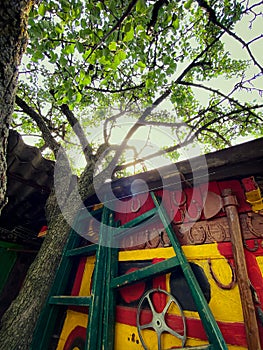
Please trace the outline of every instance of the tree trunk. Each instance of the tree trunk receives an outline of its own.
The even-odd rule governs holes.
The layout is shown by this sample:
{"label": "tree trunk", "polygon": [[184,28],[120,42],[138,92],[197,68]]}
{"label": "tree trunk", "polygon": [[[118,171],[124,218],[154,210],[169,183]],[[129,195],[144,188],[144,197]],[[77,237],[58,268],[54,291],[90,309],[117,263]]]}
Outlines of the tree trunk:
{"label": "tree trunk", "polygon": [[19,295],[11,305],[4,315],[1,322],[0,337],[0,350],[29,350],[34,329],[42,307],[46,299],[58,265],[60,257],[68,235],[69,227],[63,216],[59,211],[57,204],[55,202],[54,193],[49,197],[49,209],[53,214],[49,223],[49,227],[48,232],[37,256],[30,268]]}
{"label": "tree trunk", "polygon": [[9,126],[11,121],[11,117],[13,112],[17,83],[18,69],[27,41],[27,26],[28,14],[33,1],[27,0],[2,0],[0,8],[0,93],[0,161],[0,213],[7,201],[6,196],[6,186],[7,182],[6,173],[6,152]]}
{"label": "tree trunk", "polygon": [[[63,198],[67,198],[63,207],[63,214],[61,211],[58,204],[55,192],[52,192],[48,199],[46,208],[46,212],[48,223],[48,234],[45,236],[44,241],[36,258],[30,268],[27,275],[22,288],[18,296],[13,302],[2,318],[0,332],[0,350],[29,350],[32,340],[34,329],[40,313],[49,293],[68,235],[70,228],[70,224],[73,220],[80,207],[79,194],[83,197],[87,198],[88,192],[93,189],[92,183],[93,166],[90,166],[87,172],[84,172],[79,185],[72,188],[70,194],[67,190],[71,187],[66,186],[66,180],[63,174],[60,180],[61,186],[59,189],[59,195]],[[71,175],[67,176],[70,180]]]}

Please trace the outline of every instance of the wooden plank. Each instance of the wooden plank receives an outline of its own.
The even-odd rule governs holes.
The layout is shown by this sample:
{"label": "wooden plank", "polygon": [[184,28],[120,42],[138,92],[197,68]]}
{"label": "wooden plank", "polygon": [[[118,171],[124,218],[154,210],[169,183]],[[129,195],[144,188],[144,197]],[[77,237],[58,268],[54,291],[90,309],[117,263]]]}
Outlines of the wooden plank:
{"label": "wooden plank", "polygon": [[240,295],[242,307],[247,338],[248,350],[261,350],[258,326],[256,316],[254,304],[250,286],[250,282],[247,269],[243,245],[242,235],[237,208],[238,204],[236,198],[232,193],[231,189],[227,189],[222,192],[224,206],[228,220],[230,231],[231,240],[236,272],[237,279]]}
{"label": "wooden plank", "polygon": [[67,257],[72,256],[86,256],[88,255],[96,252],[98,246],[96,245],[98,244],[92,244],[92,245],[76,248],[68,250],[65,254]]}
{"label": "wooden plank", "polygon": [[165,260],[149,266],[147,266],[138,270],[132,272],[112,279],[111,283],[111,287],[113,288],[117,288],[125,286],[132,283],[140,281],[144,279],[151,278],[158,275],[167,273],[172,271],[174,267],[179,265],[179,263],[177,257],[172,257],[172,258]]}
{"label": "wooden plank", "polygon": [[91,297],[73,296],[51,296],[49,300],[49,304],[55,305],[82,306],[89,306],[91,302]]}

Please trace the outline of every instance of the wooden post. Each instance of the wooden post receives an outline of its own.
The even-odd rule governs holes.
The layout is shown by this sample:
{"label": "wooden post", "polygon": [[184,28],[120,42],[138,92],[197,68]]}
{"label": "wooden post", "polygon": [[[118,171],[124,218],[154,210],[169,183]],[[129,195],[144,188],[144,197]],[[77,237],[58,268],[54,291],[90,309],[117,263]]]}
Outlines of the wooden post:
{"label": "wooden post", "polygon": [[237,208],[238,205],[236,197],[232,193],[231,189],[225,189],[222,193],[223,203],[227,216],[230,232],[233,254],[235,265],[237,281],[239,289],[245,325],[248,348],[250,350],[261,350],[259,334],[254,304],[250,284],[246,263],[243,245],[242,235]]}

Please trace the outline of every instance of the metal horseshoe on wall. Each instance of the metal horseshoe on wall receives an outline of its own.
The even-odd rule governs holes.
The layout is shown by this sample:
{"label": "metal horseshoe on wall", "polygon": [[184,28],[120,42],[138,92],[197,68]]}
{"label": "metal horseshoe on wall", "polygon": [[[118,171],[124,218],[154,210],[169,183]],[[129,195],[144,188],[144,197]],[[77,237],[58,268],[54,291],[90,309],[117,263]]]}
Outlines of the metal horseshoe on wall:
{"label": "metal horseshoe on wall", "polygon": [[248,246],[246,242],[247,240],[244,239],[243,242],[243,246],[244,244],[245,249],[251,252],[256,252],[258,250],[259,246],[257,239],[255,239],[253,240],[254,244],[254,248],[253,246],[252,248]]}
{"label": "metal horseshoe on wall", "polygon": [[179,203],[176,199],[175,192],[172,192],[172,200],[174,204],[178,207],[178,213],[179,211],[181,215],[181,219],[179,223],[183,223],[186,217],[188,220],[189,221],[196,221],[200,219],[202,211],[202,207],[201,206],[195,199],[191,200],[191,205],[193,204],[196,208],[196,214],[195,216],[191,216],[187,208],[187,197],[184,191],[181,192],[181,197]]}
{"label": "metal horseshoe on wall", "polygon": [[185,192],[182,191],[181,194],[180,202],[177,202],[176,198],[175,197],[175,192],[172,192],[172,200],[175,205],[179,207],[184,205],[185,203],[186,205],[187,198]]}
{"label": "metal horseshoe on wall", "polygon": [[184,214],[186,218],[190,221],[196,221],[200,219],[202,211],[202,207],[200,205],[197,201],[193,199],[191,202],[192,203],[195,205],[196,209],[196,216],[193,217],[189,215],[189,211],[185,208]]}
{"label": "metal horseshoe on wall", "polygon": [[[133,197],[131,203],[131,212],[136,213],[134,212],[138,212],[141,206],[140,199],[138,197]],[[135,198],[137,199],[137,205],[135,208],[134,204]]]}
{"label": "metal horseshoe on wall", "polygon": [[232,279],[230,283],[228,284],[224,284],[218,280],[218,278],[215,274],[212,268],[212,263],[210,257],[208,260],[209,270],[212,277],[216,283],[219,287],[220,288],[224,290],[232,290],[236,283],[236,274],[234,268],[228,260],[227,261],[228,264],[231,270],[232,274]]}
{"label": "metal horseshoe on wall", "polygon": [[[252,213],[248,213],[247,216],[247,225],[249,229],[250,232],[253,233],[254,236],[261,238],[263,237],[263,231],[261,227],[261,229],[257,229],[257,227],[254,227],[253,222],[253,217],[256,217],[256,214]],[[262,217],[263,216],[258,214],[258,218]],[[262,225],[262,222],[259,223]]]}

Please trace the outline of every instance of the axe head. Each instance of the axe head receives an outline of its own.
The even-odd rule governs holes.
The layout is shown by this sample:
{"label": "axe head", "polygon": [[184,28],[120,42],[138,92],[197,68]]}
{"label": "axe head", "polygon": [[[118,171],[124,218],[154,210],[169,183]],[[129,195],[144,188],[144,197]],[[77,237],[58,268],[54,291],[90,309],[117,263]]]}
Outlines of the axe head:
{"label": "axe head", "polygon": [[206,199],[204,203],[203,209],[204,217],[207,219],[214,217],[217,213],[218,214],[223,207],[223,202],[221,196],[213,192],[208,191]]}

